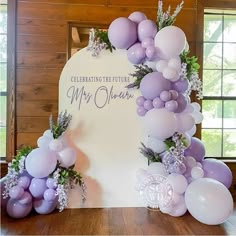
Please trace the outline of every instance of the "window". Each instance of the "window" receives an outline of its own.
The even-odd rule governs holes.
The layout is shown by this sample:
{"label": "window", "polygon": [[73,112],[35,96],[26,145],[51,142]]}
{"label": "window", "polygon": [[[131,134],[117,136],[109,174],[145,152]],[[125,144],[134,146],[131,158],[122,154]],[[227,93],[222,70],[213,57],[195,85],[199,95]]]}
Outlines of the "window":
{"label": "window", "polygon": [[7,2],[5,1],[1,1],[0,6],[0,156],[1,160],[4,160],[6,156],[6,113],[7,93]]}
{"label": "window", "polygon": [[204,11],[204,25],[203,48],[203,93],[202,110],[204,117],[202,125],[202,139],[206,146],[206,156],[225,159],[236,158],[236,11],[220,11],[210,9]]}

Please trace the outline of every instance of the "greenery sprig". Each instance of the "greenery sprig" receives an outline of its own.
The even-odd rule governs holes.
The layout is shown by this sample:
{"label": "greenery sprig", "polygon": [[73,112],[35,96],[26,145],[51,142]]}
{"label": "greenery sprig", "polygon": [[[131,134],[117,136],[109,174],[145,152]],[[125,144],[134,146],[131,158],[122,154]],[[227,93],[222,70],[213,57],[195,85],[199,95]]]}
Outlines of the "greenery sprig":
{"label": "greenery sprig", "polygon": [[63,113],[62,111],[59,115],[57,120],[57,124],[54,124],[52,116],[52,114],[49,119],[49,123],[50,129],[53,135],[53,138],[56,139],[61,136],[63,132],[67,129],[72,119],[72,115],[66,113],[68,112],[66,111]]}
{"label": "greenery sprig", "polygon": [[140,86],[140,84],[145,75],[149,74],[149,73],[153,72],[153,69],[149,67],[146,65],[134,65],[137,70],[133,73],[131,74],[129,74],[133,77],[137,79],[132,83],[126,86],[126,88],[130,89],[131,88],[135,88],[135,86],[138,90]]}
{"label": "greenery sprig", "polygon": [[142,147],[140,147],[140,153],[144,156],[151,162],[161,162],[161,159],[158,153],[154,152],[152,149],[145,146],[144,143],[141,142]]}
{"label": "greenery sprig", "polygon": [[[173,139],[172,137],[168,138],[164,141],[164,142],[166,146],[166,147],[167,152],[170,148],[175,147],[176,147],[176,143]],[[181,134],[179,134],[180,140],[185,147],[187,147],[187,141],[185,137]]]}
{"label": "greenery sprig", "polygon": [[18,150],[17,149],[17,154],[13,160],[12,160],[11,164],[11,168],[12,168],[17,172],[19,172],[21,167],[20,165],[24,164],[25,163],[21,163],[21,161],[23,157],[26,158],[27,156],[33,149],[31,146],[24,146],[24,147]]}
{"label": "greenery sprig", "polygon": [[181,61],[181,62],[186,64],[187,79],[190,80],[191,80],[191,76],[194,74],[198,73],[199,68],[200,70],[200,66],[197,62],[198,58],[194,56],[190,57],[187,55],[191,52],[189,51],[185,51],[180,55]]}
{"label": "greenery sprig", "polygon": [[159,0],[158,4],[157,19],[157,26],[158,30],[162,30],[161,29],[167,26],[173,25],[173,24],[175,21],[177,16],[183,7],[184,1],[183,1],[178,5],[177,6],[173,14],[172,15],[170,14],[171,8],[170,4],[166,12],[163,12],[163,4],[162,0]]}
{"label": "greenery sprig", "polygon": [[110,51],[111,52],[116,49],[115,48],[114,46],[113,46],[109,40],[108,35],[108,31],[103,30],[95,29],[95,40],[96,40],[100,43],[105,43],[106,45],[105,49]]}

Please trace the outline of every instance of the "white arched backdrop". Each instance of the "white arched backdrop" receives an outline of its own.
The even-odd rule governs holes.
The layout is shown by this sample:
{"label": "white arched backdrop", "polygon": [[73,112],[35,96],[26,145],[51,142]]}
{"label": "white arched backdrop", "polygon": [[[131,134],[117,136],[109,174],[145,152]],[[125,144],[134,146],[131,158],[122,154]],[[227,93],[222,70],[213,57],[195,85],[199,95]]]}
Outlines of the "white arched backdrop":
{"label": "white arched backdrop", "polygon": [[134,72],[135,68],[128,60],[126,54],[126,50],[104,51],[97,57],[93,57],[89,51],[85,48],[74,54],[66,64],[61,74],[59,85],[59,112],[67,110],[73,116],[71,124],[66,134],[69,141],[77,150],[76,170],[81,172],[87,186],[87,201],[83,204],[81,203],[80,190],[76,188],[70,192],[69,201],[69,207],[73,208],[78,207],[130,207],[143,206],[138,194],[135,189],[136,170],[147,167],[147,161],[139,152],[140,143],[143,139],[141,120],[136,113],[136,98],[140,93],[136,90],[129,90],[124,88],[134,80],[129,74]]}

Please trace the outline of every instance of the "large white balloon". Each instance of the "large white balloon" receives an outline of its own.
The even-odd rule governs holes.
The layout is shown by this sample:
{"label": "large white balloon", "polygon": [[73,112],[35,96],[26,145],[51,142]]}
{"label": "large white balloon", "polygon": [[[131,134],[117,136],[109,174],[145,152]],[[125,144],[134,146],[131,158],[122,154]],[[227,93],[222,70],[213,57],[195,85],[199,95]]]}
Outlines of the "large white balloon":
{"label": "large white balloon", "polygon": [[157,153],[161,153],[161,152],[165,151],[166,147],[166,146],[164,142],[158,139],[152,137],[148,137],[146,145],[147,147],[152,149],[153,151]]}
{"label": "large white balloon", "polygon": [[176,115],[177,121],[177,131],[181,132],[185,132],[192,129],[195,124],[194,118],[188,113],[180,113]]}
{"label": "large white balloon", "polygon": [[231,195],[228,189],[220,182],[210,178],[199,178],[191,183],[188,187],[185,193],[185,201],[187,208],[191,215],[199,221],[206,224],[211,225],[215,225],[223,223],[233,212],[233,200]]}
{"label": "large white balloon", "polygon": [[168,175],[167,179],[169,183],[170,183],[174,191],[175,192],[179,194],[182,194],[186,191],[188,184],[187,180],[183,175],[175,173],[171,173],[173,174]]}
{"label": "large white balloon", "polygon": [[26,169],[30,175],[36,178],[41,178],[46,177],[52,173],[55,170],[57,162],[57,156],[55,152],[50,150],[51,149],[40,148],[36,148],[30,152],[26,159],[25,164]]}
{"label": "large white balloon", "polygon": [[170,137],[175,133],[177,126],[177,122],[175,114],[172,112],[167,111],[165,108],[161,108],[163,109],[152,109],[147,112],[144,118],[144,122],[146,130],[149,135],[161,140],[165,140],[165,139]]}
{"label": "large white balloon", "polygon": [[186,42],[186,38],[184,32],[179,28],[175,26],[168,26],[163,28],[156,34],[154,42],[155,42],[155,47],[159,48],[158,49],[158,56],[163,59],[168,59],[179,56],[184,49],[185,47]]}

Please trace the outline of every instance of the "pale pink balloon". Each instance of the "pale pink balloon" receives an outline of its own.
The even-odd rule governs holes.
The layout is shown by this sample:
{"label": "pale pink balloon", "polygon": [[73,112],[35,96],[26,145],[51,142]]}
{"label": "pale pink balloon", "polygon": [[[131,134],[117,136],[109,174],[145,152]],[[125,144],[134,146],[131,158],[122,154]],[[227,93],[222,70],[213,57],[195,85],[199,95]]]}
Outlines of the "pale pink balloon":
{"label": "pale pink balloon", "polygon": [[136,12],[131,13],[128,18],[129,19],[134,22],[138,24],[139,23],[142,21],[147,19],[146,15],[143,13],[138,11],[134,11]]}
{"label": "pale pink balloon", "polygon": [[59,153],[59,161],[61,166],[67,168],[75,164],[76,160],[76,153],[74,149],[70,148],[66,148],[60,152]]}

